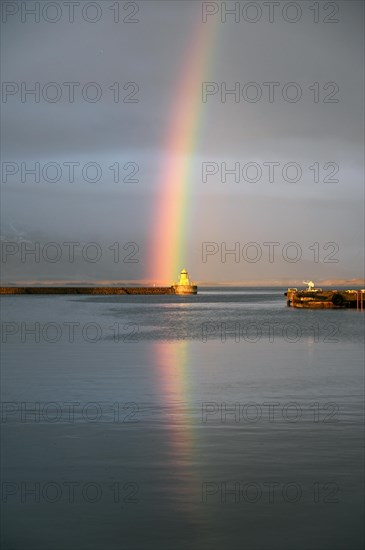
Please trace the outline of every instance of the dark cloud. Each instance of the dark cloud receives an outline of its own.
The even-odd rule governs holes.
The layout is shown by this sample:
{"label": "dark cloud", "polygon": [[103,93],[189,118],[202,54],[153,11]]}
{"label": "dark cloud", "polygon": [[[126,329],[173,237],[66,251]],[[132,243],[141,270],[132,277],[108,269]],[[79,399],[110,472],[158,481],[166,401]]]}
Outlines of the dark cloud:
{"label": "dark cloud", "polygon": [[[255,24],[216,21],[215,35],[205,69],[195,93],[200,97],[202,81],[216,82],[220,91],[198,107],[196,125],[199,131],[194,149],[187,152],[192,163],[190,218],[192,227],[189,254],[198,279],[211,278],[208,265],[200,262],[198,251],[202,240],[235,241],[250,235],[249,240],[266,240],[272,236],[282,241],[335,241],[341,243],[344,253],[342,264],[322,266],[323,276],[361,276],[361,261],[363,214],[358,202],[362,200],[363,162],[363,4],[359,2],[335,2],[339,7],[338,23],[315,23],[307,2],[301,1],[303,18],[296,23],[288,23],[278,16],[272,24],[264,19]],[[64,177],[56,184],[21,184],[17,175],[3,185],[3,234],[10,239],[14,227],[20,227],[28,238],[71,238],[112,242],[121,236],[138,241],[147,256],[149,239],[156,223],[156,201],[162,167],[166,161],[166,133],[177,113],[176,105],[183,66],[189,78],[189,61],[186,56],[198,32],[204,31],[200,2],[158,2],[139,1],[139,23],[112,23],[111,3],[103,2],[103,18],[95,24],[87,23],[77,15],[72,25],[63,19],[57,23],[23,23],[15,16],[2,26],[2,82],[26,83],[28,89],[38,81],[41,89],[49,82],[59,83],[62,93],[60,100],[52,104],[41,96],[38,104],[29,95],[23,104],[18,93],[3,103],[3,161],[35,163],[96,162],[104,167],[103,179],[92,185],[78,178],[71,185]],[[296,161],[307,172],[299,185],[268,184],[227,184],[211,179],[204,185],[201,180],[201,162],[249,163]],[[340,168],[338,185],[313,185],[308,167],[316,163],[336,162]],[[109,166],[116,162],[139,164],[139,183],[132,186],[114,186]],[[227,96],[226,104],[219,101],[223,82],[229,90],[239,81],[241,88],[254,81],[264,94],[256,103]],[[216,280],[245,280],[239,265],[215,265]],[[82,97],[83,87],[90,82],[96,82],[102,91],[100,101],[90,103]],[[283,99],[283,90],[288,82],[296,82],[303,97],[295,104]],[[64,82],[78,82],[73,103],[68,102],[68,88]],[[265,270],[258,264],[249,266],[250,278],[261,277]],[[275,89],[275,99],[271,104],[265,82],[280,82]],[[139,278],[143,276],[143,263],[126,275]],[[338,103],[323,102],[331,91]],[[116,81],[120,87],[120,101],[115,103]],[[122,102],[132,92],[137,103]],[[107,278],[108,264],[99,272],[100,278]],[[277,267],[270,266],[272,276],[278,276]],[[137,87],[122,88],[129,82],[136,83]],[[64,266],[61,276],[69,276],[68,268]],[[298,275],[300,264],[290,268]],[[326,15],[321,4],[320,20]],[[313,101],[318,90],[319,102]]]}

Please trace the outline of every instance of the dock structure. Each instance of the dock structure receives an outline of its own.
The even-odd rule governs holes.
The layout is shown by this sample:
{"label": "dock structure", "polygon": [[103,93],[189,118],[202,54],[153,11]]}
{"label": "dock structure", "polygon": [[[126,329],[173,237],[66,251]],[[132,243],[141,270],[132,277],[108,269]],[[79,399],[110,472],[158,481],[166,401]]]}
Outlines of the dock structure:
{"label": "dock structure", "polygon": [[39,295],[124,295],[182,295],[197,294],[197,285],[190,282],[188,274],[186,270],[182,270],[180,276],[179,282],[169,286],[157,286],[141,287],[137,286],[133,287],[119,286],[46,286],[0,286],[0,295],[20,295],[24,294]]}
{"label": "dock structure", "polygon": [[288,288],[285,294],[287,301],[287,306],[297,308],[324,309],[344,309],[348,308],[355,309],[359,311],[365,311],[365,289],[357,290],[350,289],[348,290],[323,290],[320,288],[315,288],[311,280],[308,284],[307,290],[299,290],[296,288]]}

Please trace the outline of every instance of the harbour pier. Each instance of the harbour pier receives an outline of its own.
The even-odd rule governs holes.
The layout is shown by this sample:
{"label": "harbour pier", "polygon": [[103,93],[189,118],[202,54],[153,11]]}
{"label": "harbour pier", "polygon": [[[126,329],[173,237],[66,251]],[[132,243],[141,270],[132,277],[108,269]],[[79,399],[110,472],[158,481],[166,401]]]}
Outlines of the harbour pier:
{"label": "harbour pier", "polygon": [[113,286],[55,286],[0,286],[0,295],[20,295],[24,294],[39,295],[108,295],[184,295],[197,294],[198,288],[196,284],[191,283],[187,272],[184,268],[180,274],[180,278],[178,282],[170,286],[149,286],[143,287],[136,286],[130,287],[117,285]]}

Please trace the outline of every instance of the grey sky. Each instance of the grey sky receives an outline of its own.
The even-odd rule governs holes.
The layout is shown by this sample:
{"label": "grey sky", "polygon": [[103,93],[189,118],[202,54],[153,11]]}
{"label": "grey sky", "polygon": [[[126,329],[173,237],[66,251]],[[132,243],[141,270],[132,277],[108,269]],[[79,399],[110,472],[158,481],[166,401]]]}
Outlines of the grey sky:
{"label": "grey sky", "polygon": [[[284,20],[282,11],[289,2],[280,2],[270,24],[266,5],[259,1],[263,15],[257,23],[246,22],[241,14],[247,2],[240,2],[240,22],[228,15],[226,24],[220,21],[222,3],[212,1],[209,6],[220,11],[208,18],[208,25],[217,20],[210,68],[196,85],[200,96],[202,81],[225,83],[228,88],[255,81],[264,94],[255,104],[229,95],[223,104],[218,93],[199,104],[199,138],[191,155],[192,175],[189,212],[190,232],[186,264],[194,278],[200,281],[241,281],[313,278],[358,278],[363,276],[363,171],[364,92],[363,5],[362,1],[319,2],[318,23],[312,21],[316,14],[308,8],[314,2],[296,1],[303,15],[295,24]],[[24,103],[19,92],[2,99],[2,162],[19,163],[19,172],[2,179],[2,240],[99,242],[104,251],[114,242],[139,244],[139,263],[113,263],[105,252],[102,261],[92,264],[80,261],[72,264],[65,258],[57,263],[22,261],[16,254],[3,264],[5,280],[30,278],[103,279],[147,279],[148,248],[156,220],[156,200],[161,168],[167,153],[163,143],[174,112],[177,86],[193,34],[200,25],[205,2],[154,1],[120,2],[120,23],[113,22],[112,1],[98,1],[103,16],[95,24],[83,20],[79,12],[86,2],[75,8],[75,22],[69,23],[65,2],[58,2],[62,17],[52,24],[41,15],[38,24],[30,14],[21,22],[21,2],[3,2],[2,45],[2,82],[28,85],[58,83],[63,93],[59,101],[52,103],[41,96],[38,104],[29,95]],[[270,263],[265,252],[257,263],[235,262],[232,255],[222,264],[220,252],[202,262],[202,242],[227,243],[227,248],[249,242],[263,243],[269,241],[280,242],[279,252],[287,242],[296,241],[303,250],[303,258],[294,264],[279,258]],[[78,162],[75,181],[70,183],[65,166],[60,181],[35,183],[30,175],[21,183],[20,164]],[[231,175],[224,184],[220,171],[224,162],[230,169],[238,162],[241,168],[249,161],[264,169],[260,181],[235,181]],[[130,82],[138,84],[137,103],[114,102],[110,86],[119,81],[122,98],[133,91],[133,85],[123,91],[123,85]],[[138,182],[113,182],[113,173],[108,167],[120,162],[122,178],[132,171],[131,163],[138,165]],[[102,178],[96,184],[82,180],[81,167],[95,161],[102,169]],[[103,93],[99,102],[91,103],[82,98],[80,89],[88,82],[98,83]],[[286,182],[281,175],[282,166],[295,161],[303,172],[299,182]],[[283,86],[292,81],[302,90],[302,98],[294,103],[282,99]],[[325,263],[323,246],[330,242],[338,243],[337,263]],[[202,162],[219,167],[219,172],[202,182]],[[275,181],[270,183],[264,163],[280,162]],[[63,82],[79,82],[73,103],[68,102],[68,89]],[[338,183],[322,183],[336,164]],[[269,101],[267,82],[278,82],[273,103]],[[314,262],[310,245],[319,242],[320,262]],[[138,6],[137,23],[122,22]],[[318,82],[319,102],[314,101],[313,83]],[[337,23],[323,23],[325,17],[338,18]],[[316,162],[320,170],[318,184],[314,179]],[[334,97],[338,102],[324,102],[325,97]],[[331,14],[332,6],[340,8],[337,14]],[[50,98],[56,89],[48,88]],[[38,3],[27,0],[30,7]],[[226,2],[232,8],[236,2]]]}

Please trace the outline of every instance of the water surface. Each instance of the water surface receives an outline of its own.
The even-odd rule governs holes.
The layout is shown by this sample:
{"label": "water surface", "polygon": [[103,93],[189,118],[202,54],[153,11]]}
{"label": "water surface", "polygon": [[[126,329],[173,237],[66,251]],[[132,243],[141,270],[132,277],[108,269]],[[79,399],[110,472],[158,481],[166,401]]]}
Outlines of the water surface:
{"label": "water surface", "polygon": [[352,310],[318,311],[287,309],[282,289],[204,289],[196,296],[119,296],[7,296],[2,298],[2,450],[3,548],[42,550],[187,549],[328,549],[363,548],[363,461],[364,315]]}

